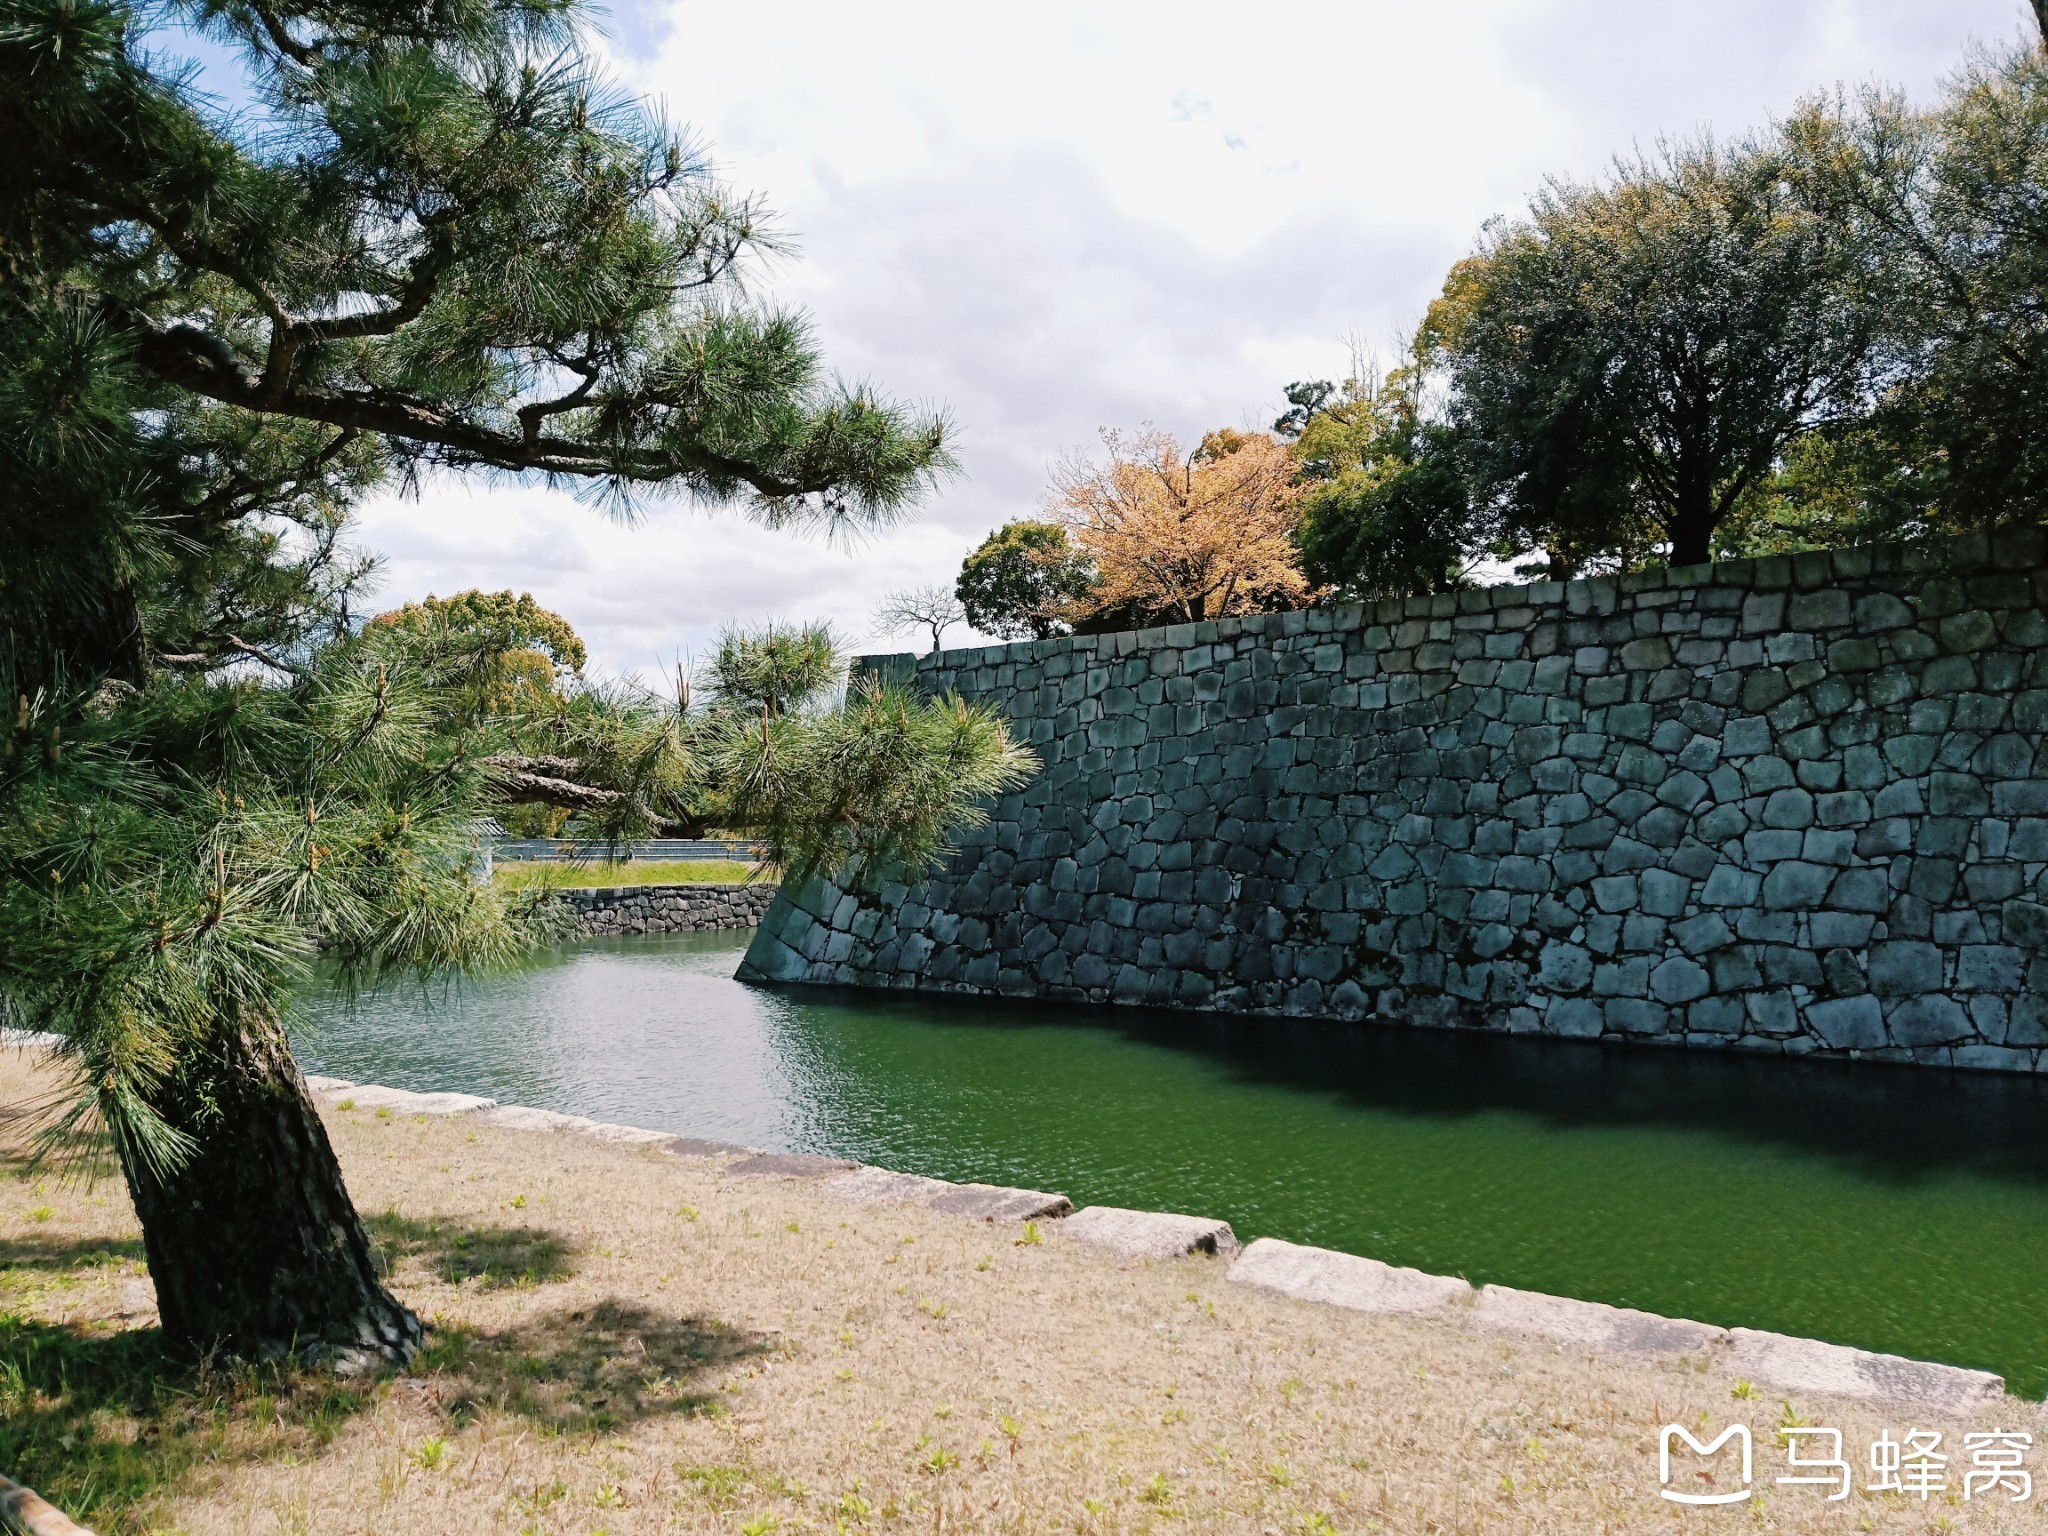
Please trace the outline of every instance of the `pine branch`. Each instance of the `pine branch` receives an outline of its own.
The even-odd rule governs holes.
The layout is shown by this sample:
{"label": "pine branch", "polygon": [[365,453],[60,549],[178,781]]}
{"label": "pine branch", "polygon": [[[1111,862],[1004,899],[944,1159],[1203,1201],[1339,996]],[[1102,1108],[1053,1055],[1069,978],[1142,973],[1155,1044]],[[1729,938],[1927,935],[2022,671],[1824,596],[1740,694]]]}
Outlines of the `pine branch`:
{"label": "pine branch", "polygon": [[303,678],[309,675],[308,669],[279,657],[272,652],[230,633],[223,637],[229,650],[245,655],[278,672],[298,678]]}
{"label": "pine branch", "polygon": [[740,482],[769,498],[789,500],[839,491],[841,479],[827,472],[800,479],[776,474],[747,461],[699,447],[657,449],[591,444],[556,436],[503,432],[414,397],[391,391],[332,390],[309,386],[289,387],[273,395],[262,376],[251,373],[224,339],[186,323],[162,326],[130,310],[139,335],[138,361],[161,380],[227,405],[381,435],[451,451],[463,461],[504,469],[589,477],[612,477],[653,484],[695,476]]}

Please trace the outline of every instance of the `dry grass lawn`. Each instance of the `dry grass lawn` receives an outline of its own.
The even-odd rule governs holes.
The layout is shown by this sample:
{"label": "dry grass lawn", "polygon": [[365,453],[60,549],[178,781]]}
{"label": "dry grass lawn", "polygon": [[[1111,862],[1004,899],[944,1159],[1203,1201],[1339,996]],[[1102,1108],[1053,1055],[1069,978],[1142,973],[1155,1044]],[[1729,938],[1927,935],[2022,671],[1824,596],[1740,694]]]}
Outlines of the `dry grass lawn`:
{"label": "dry grass lawn", "polygon": [[[1863,1494],[1830,1505],[1815,1488],[1773,1486],[1786,1465],[1773,1433],[1786,1414],[1843,1429],[1856,1462],[1879,1429],[1944,1428],[1957,1495],[1965,1460],[1957,1426],[1859,1405],[1750,1396],[1711,1358],[1655,1364],[1601,1361],[1472,1331],[1455,1317],[1375,1319],[1228,1286],[1215,1259],[1123,1264],[1060,1238],[904,1209],[850,1208],[797,1181],[721,1176],[716,1165],[561,1137],[337,1109],[329,1117],[351,1187],[391,1262],[395,1287],[434,1327],[430,1352],[411,1375],[348,1383],[307,1372],[182,1370],[160,1359],[133,1221],[118,1182],[84,1187],[20,1171],[23,1107],[52,1084],[21,1052],[0,1053],[0,1466],[103,1529],[289,1536],[354,1533],[953,1532],[1397,1532],[1409,1536],[1622,1531],[2033,1532],[2048,1529],[2040,1504]],[[1684,1511],[1657,1498],[1657,1426],[1671,1420],[1715,1428],[1739,1418],[1757,1431],[1756,1499],[1732,1508]],[[2003,1428],[2043,1433],[2039,1407],[2008,1402]]]}

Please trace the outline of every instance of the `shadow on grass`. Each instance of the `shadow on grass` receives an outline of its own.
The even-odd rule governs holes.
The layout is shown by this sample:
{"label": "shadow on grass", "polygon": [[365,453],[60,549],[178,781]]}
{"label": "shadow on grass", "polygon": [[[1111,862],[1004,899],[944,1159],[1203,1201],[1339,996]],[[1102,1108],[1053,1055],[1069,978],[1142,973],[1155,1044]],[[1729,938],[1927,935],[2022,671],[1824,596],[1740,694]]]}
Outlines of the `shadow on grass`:
{"label": "shadow on grass", "polygon": [[514,1415],[558,1433],[604,1433],[654,1417],[718,1413],[718,1404],[705,1375],[768,1349],[768,1339],[704,1317],[678,1317],[620,1300],[599,1300],[546,1313],[501,1330],[440,1329],[418,1363],[431,1377],[443,1408],[458,1425],[489,1411]]}
{"label": "shadow on grass", "polygon": [[574,1247],[556,1234],[534,1227],[477,1226],[442,1220],[422,1221],[391,1213],[364,1219],[388,1275],[407,1259],[420,1258],[436,1277],[451,1285],[474,1282],[487,1289],[547,1283],[567,1278],[573,1271]]}
{"label": "shadow on grass", "polygon": [[[167,1355],[157,1328],[111,1331],[103,1324],[54,1324],[0,1311],[0,1468],[103,1536],[142,1531],[160,1523],[153,1506],[197,1470],[318,1457],[350,1422],[383,1399],[390,1377],[340,1378],[324,1370],[291,1364],[183,1363]],[[439,1326],[411,1371],[421,1402],[441,1414],[451,1430],[489,1413],[519,1417],[552,1434],[603,1434],[655,1417],[718,1412],[710,1372],[766,1349],[768,1341],[707,1318],[670,1316],[627,1301],[581,1299],[502,1327]],[[387,1218],[374,1224],[381,1237],[466,1277],[507,1275],[506,1283],[566,1275],[569,1245],[547,1232],[424,1224],[406,1237],[407,1223]]]}
{"label": "shadow on grass", "polygon": [[342,1380],[324,1372],[273,1366],[190,1366],[167,1357],[158,1328],[106,1332],[0,1314],[0,1465],[81,1523],[106,1535],[143,1529],[150,1502],[193,1468],[313,1454],[377,1397],[371,1382]]}
{"label": "shadow on grass", "polygon": [[102,1266],[127,1261],[142,1262],[145,1258],[142,1241],[98,1238],[89,1240],[43,1239],[30,1235],[14,1234],[0,1237],[0,1270],[60,1271]]}

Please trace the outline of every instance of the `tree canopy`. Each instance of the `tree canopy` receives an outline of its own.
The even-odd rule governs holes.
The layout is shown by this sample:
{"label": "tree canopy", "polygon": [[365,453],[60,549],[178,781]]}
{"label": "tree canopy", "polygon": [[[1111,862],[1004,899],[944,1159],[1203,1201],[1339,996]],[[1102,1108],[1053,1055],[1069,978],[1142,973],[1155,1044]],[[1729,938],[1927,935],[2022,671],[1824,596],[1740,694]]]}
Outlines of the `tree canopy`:
{"label": "tree canopy", "polygon": [[[505,593],[426,602],[366,628],[356,618],[372,561],[349,546],[349,509],[369,489],[462,469],[579,484],[621,509],[647,494],[739,505],[774,526],[870,526],[894,518],[950,466],[945,421],[834,381],[799,316],[756,297],[750,268],[779,246],[761,206],[716,184],[701,153],[599,77],[571,0],[199,0],[175,13],[226,44],[253,86],[247,111],[226,112],[150,36],[151,13],[116,0],[0,0],[0,694],[15,701],[12,744],[0,774],[0,1001],[8,1019],[58,1031],[81,1090],[74,1126],[96,1115],[109,1130],[143,1228],[168,1344],[182,1351],[402,1360],[420,1327],[383,1285],[288,1046],[291,999],[318,957],[351,984],[493,963],[551,924],[474,876],[479,818],[510,802],[566,805],[595,836],[638,837],[711,804],[757,818],[792,863],[844,853],[867,876],[938,854],[978,793],[1024,770],[998,721],[944,702],[894,697],[847,715],[809,672],[735,684],[772,729],[749,739],[722,693],[709,709],[579,677],[582,645],[556,614]],[[781,770],[814,738],[774,730],[777,699],[786,725],[842,742],[794,780]],[[859,828],[817,828],[806,816],[844,814]]]}
{"label": "tree canopy", "polygon": [[1404,392],[1294,383],[1276,430],[1292,440],[1306,490],[1298,540],[1306,574],[1336,595],[1439,589],[1487,559],[1537,555],[1554,575],[1989,529],[2048,516],[2048,461],[2038,429],[2039,401],[2048,395],[2048,330],[2041,299],[2048,263],[2048,53],[2032,45],[1977,49],[1925,108],[1884,87],[1814,96],[1784,121],[1727,145],[1696,138],[1621,162],[1599,181],[1550,181],[1522,219],[1490,223],[1472,255],[1454,267],[1416,335]]}
{"label": "tree canopy", "polygon": [[1290,410],[1274,426],[1289,438],[1304,490],[1294,535],[1304,575],[1314,585],[1343,600],[1448,590],[1462,583],[1476,559],[1492,542],[1484,510],[1475,505],[1457,456],[1457,436],[1449,427],[1422,417],[1420,362],[1380,380],[1363,356],[1341,389],[1324,380],[1289,385]]}
{"label": "tree canopy", "polygon": [[1706,140],[1666,146],[1655,158],[1622,163],[1605,184],[1552,183],[1535,201],[1528,220],[1491,229],[1477,254],[1456,268],[1425,323],[1424,344],[1439,354],[1451,379],[1451,415],[1476,495],[1495,506],[1512,536],[1549,549],[1554,565],[1573,570],[1610,555],[1632,563],[1661,545],[1675,564],[1709,559],[1715,532],[1800,435],[1850,417],[1864,406],[1872,371],[1875,313],[1861,294],[1855,233],[1800,196],[1779,146],[1763,141],[1723,146]]}
{"label": "tree canopy", "polygon": [[1068,631],[1070,620],[1096,585],[1099,575],[1087,557],[1076,549],[1065,527],[1056,522],[1022,519],[1007,523],[986,538],[965,560],[954,590],[968,622],[986,633],[1012,639],[1044,639]]}
{"label": "tree canopy", "polygon": [[2038,521],[2048,509],[2048,446],[2042,443],[2040,402],[2048,396],[2048,323],[2042,307],[2048,264],[2048,54],[2038,47],[1971,56],[1931,110],[1917,110],[1895,91],[1871,88],[1850,99],[1819,97],[1794,116],[1785,130],[1805,195],[1859,235],[1880,273],[1887,301],[1879,318],[1886,388],[1841,455],[1860,488],[1863,519],[1875,532],[1893,535],[1992,528],[2017,520]]}
{"label": "tree canopy", "polygon": [[[16,644],[50,650],[32,621],[61,608],[80,633],[49,637],[70,659],[140,678],[155,654],[226,654],[253,586],[280,572],[250,520],[289,518],[313,536],[314,585],[334,579],[331,535],[350,494],[392,472],[475,467],[587,482],[620,497],[661,492],[744,503],[771,524],[892,518],[950,464],[943,419],[906,411],[824,374],[803,318],[751,297],[748,264],[779,246],[762,207],[716,184],[700,152],[603,81],[580,43],[582,9],[563,0],[472,0],[424,9],[375,0],[338,5],[207,0],[191,14],[239,53],[257,87],[258,111],[231,118],[146,47],[147,19],[121,0],[4,0],[0,15],[0,256],[9,271],[1,365],[16,413],[43,421],[16,451],[80,521],[62,536],[27,516],[0,526],[11,552],[3,618]],[[94,589],[94,612],[61,596]],[[181,606],[160,597],[212,586]]]}
{"label": "tree canopy", "polygon": [[1310,592],[1291,541],[1301,492],[1287,447],[1268,434],[1215,430],[1189,453],[1166,432],[1149,429],[1128,437],[1112,430],[1103,434],[1106,453],[1101,462],[1075,457],[1058,470],[1048,507],[1095,569],[1096,580],[1070,609],[1080,619],[1114,613],[1129,623],[1189,622],[1296,605]]}

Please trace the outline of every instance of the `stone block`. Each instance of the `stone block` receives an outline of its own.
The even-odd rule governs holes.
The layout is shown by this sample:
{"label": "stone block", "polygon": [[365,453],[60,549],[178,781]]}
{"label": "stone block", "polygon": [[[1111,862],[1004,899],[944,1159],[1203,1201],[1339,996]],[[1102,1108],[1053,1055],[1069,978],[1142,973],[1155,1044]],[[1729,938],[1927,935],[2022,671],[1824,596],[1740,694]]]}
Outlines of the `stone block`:
{"label": "stone block", "polygon": [[1490,1285],[1479,1288],[1469,1319],[1474,1327],[1546,1338],[1577,1352],[1614,1356],[1646,1356],[1702,1353],[1728,1339],[1725,1330],[1691,1320],[1670,1318],[1632,1309]]}
{"label": "stone block", "polygon": [[753,1155],[762,1150],[722,1141],[691,1137],[671,1136],[660,1142],[659,1150],[669,1155],[696,1158],[720,1158]]}
{"label": "stone block", "polygon": [[2010,992],[2019,990],[2023,982],[2028,958],[2027,952],[2013,945],[1964,945],[1958,949],[1957,985],[1959,989]]}
{"label": "stone block", "polygon": [[1652,916],[1675,919],[1683,914],[1692,891],[1692,881],[1682,874],[1663,869],[1645,869],[1638,878],[1641,910]]}
{"label": "stone block", "polygon": [[1869,952],[1869,980],[1872,991],[1881,996],[1898,997],[1938,991],[1943,984],[1943,952],[1932,943],[1914,940],[1895,940],[1872,945]]}
{"label": "stone block", "polygon": [[359,1110],[389,1109],[392,1114],[449,1116],[475,1113],[487,1116],[500,1109],[497,1101],[490,1098],[451,1092],[414,1092],[372,1084],[355,1084],[350,1091],[350,1096]]}
{"label": "stone block", "polygon": [[1859,633],[1880,634],[1912,624],[1915,620],[1913,609],[1905,602],[1892,594],[1879,592],[1867,595],[1858,599],[1854,606],[1854,620]]}
{"label": "stone block", "polygon": [[1637,997],[1612,997],[1604,1005],[1605,1020],[1609,1030],[1619,1034],[1640,1036],[1659,1035],[1669,1029],[1670,1011],[1663,1005]]}
{"label": "stone block", "polygon": [[926,1204],[958,1187],[949,1182],[862,1165],[826,1178],[817,1186],[819,1193],[859,1205]]}
{"label": "stone block", "polygon": [[2048,950],[2048,907],[2033,901],[2017,899],[2005,902],[2001,910],[2002,935],[2007,942],[2034,951]]}
{"label": "stone block", "polygon": [[1401,1313],[1433,1310],[1470,1299],[1473,1289],[1461,1278],[1432,1275],[1413,1269],[1391,1266],[1369,1258],[1289,1243],[1278,1239],[1260,1238],[1246,1247],[1228,1271],[1228,1280],[1305,1301],[1319,1302],[1368,1313]]}
{"label": "stone block", "polygon": [[1735,935],[1720,912],[1703,912],[1695,916],[1674,924],[1671,930],[1672,936],[1688,954],[1697,955],[1705,954],[1733,942]]}
{"label": "stone block", "polygon": [[1891,1004],[1886,1010],[1886,1021],[1894,1044],[1909,1047],[1948,1045],[1974,1037],[1974,1028],[1962,1007],[1949,996],[1927,993],[1904,998]]}
{"label": "stone block", "polygon": [[1567,998],[1552,1003],[1545,1015],[1545,1027],[1547,1032],[1562,1038],[1597,1038],[1604,1033],[1605,1025],[1604,1009],[1600,1003],[1589,998]]}
{"label": "stone block", "polygon": [[2005,1401],[2004,1378],[1991,1373],[1858,1350],[1844,1346],[1744,1328],[1730,1329],[1731,1350],[1721,1363],[1724,1373],[1765,1383],[1784,1390],[1890,1402],[1952,1416],[1971,1416]]}
{"label": "stone block", "polygon": [[1764,827],[1774,829],[1803,829],[1812,824],[1815,816],[1815,799],[1808,791],[1798,788],[1786,788],[1775,791],[1767,797],[1760,820]]}
{"label": "stone block", "polygon": [[751,1177],[817,1178],[853,1169],[859,1166],[851,1160],[806,1154],[774,1153],[760,1153],[731,1163],[723,1171],[731,1175]]}
{"label": "stone block", "polygon": [[1813,1032],[1825,1045],[1835,1049],[1877,1049],[1889,1043],[1881,1008],[1876,997],[1866,995],[1812,1003],[1806,1008],[1806,1021]]}
{"label": "stone block", "polygon": [[1706,995],[1712,989],[1707,970],[1691,959],[1675,956],[1664,961],[1650,973],[1650,995],[1662,1004],[1675,1004],[1689,1002]]}
{"label": "stone block", "polygon": [[1200,1253],[1232,1257],[1240,1247],[1227,1220],[1099,1206],[1082,1208],[1058,1223],[1057,1234],[1128,1258],[1165,1259]]}
{"label": "stone block", "polygon": [[1819,906],[1839,876],[1833,868],[1789,858],[1775,865],[1763,879],[1760,893],[1764,907],[1771,910],[1801,910]]}
{"label": "stone block", "polygon": [[1825,911],[1812,914],[1810,936],[1814,946],[1821,949],[1860,948],[1870,940],[1876,918],[1867,912]]}
{"label": "stone block", "polygon": [[1063,1194],[971,1183],[953,1186],[930,1201],[928,1208],[946,1214],[954,1214],[990,1222],[1058,1219],[1074,1210],[1071,1201]]}

